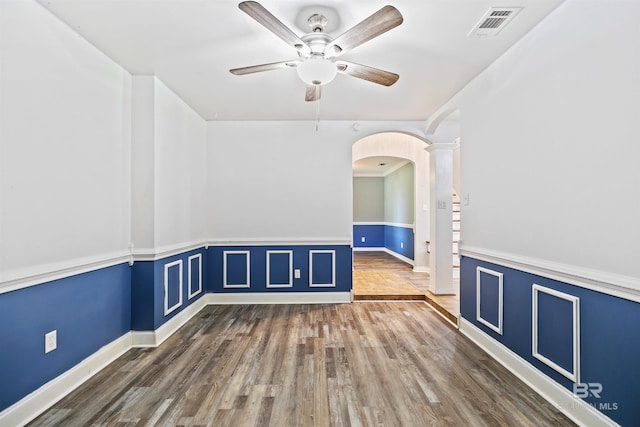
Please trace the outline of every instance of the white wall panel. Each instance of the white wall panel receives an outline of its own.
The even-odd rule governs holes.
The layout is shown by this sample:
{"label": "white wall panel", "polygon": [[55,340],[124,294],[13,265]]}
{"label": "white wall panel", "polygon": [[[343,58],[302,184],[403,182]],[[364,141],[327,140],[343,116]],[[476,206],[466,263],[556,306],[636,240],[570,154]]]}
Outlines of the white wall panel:
{"label": "white wall panel", "polygon": [[[640,98],[640,30],[636,22],[640,16],[640,3],[633,1],[586,1],[568,0],[464,89],[460,94],[462,137],[462,193],[470,196],[469,206],[463,206],[464,245],[633,277],[640,277],[637,242],[640,238],[640,227],[637,222],[624,220],[640,217],[640,176],[638,170],[640,124],[637,103]],[[601,19],[612,11],[616,10],[616,19]]]}
{"label": "white wall panel", "polygon": [[16,271],[37,271],[42,265],[60,265],[75,259],[125,251],[130,238],[130,146],[131,124],[130,95],[131,77],[128,73],[36,3],[28,1],[4,0],[0,3],[0,60],[2,64],[0,104],[0,230],[0,270],[12,277],[21,276]]}
{"label": "white wall panel", "polygon": [[155,90],[155,226],[156,247],[160,247],[201,240],[204,234],[203,214],[205,178],[205,150],[206,128],[205,121],[160,81],[156,79]]}
{"label": "white wall panel", "polygon": [[315,122],[208,122],[207,171],[209,214],[207,218],[210,238],[217,240],[254,239],[294,239],[298,238],[351,240],[352,207],[351,145],[354,140],[353,131],[342,122],[322,122],[317,132]]}

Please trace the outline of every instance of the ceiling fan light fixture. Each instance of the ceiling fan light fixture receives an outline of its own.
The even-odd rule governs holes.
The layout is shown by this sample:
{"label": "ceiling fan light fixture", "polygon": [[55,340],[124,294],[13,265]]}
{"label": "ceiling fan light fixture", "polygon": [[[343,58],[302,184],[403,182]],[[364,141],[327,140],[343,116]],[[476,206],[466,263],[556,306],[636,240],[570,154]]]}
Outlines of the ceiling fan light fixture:
{"label": "ceiling fan light fixture", "polygon": [[313,57],[303,62],[297,66],[297,72],[302,81],[309,85],[324,85],[332,81],[335,77],[337,73],[337,68],[334,63],[321,57]]}

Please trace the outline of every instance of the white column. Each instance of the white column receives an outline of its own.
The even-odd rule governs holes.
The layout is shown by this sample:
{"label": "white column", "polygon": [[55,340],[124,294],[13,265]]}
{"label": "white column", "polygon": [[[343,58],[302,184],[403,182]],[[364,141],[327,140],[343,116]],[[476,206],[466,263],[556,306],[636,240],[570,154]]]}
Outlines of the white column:
{"label": "white column", "polygon": [[428,238],[429,234],[428,208],[429,200],[429,163],[428,154],[421,147],[415,160],[415,174],[414,219],[414,266],[413,271],[418,272],[429,272],[429,256],[425,242]]}
{"label": "white column", "polygon": [[429,211],[430,227],[430,281],[429,290],[434,294],[454,294],[453,279],[453,242],[452,219],[453,171],[453,151],[458,145],[454,143],[433,143],[426,149],[429,153],[430,171],[429,181],[430,185],[430,207]]}

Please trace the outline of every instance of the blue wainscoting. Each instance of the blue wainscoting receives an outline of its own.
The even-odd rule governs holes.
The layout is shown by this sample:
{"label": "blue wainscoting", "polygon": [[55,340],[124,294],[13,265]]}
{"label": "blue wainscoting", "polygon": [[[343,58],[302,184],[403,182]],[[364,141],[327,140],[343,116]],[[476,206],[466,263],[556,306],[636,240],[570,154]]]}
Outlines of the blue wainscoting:
{"label": "blue wainscoting", "polygon": [[[222,293],[265,292],[349,292],[352,287],[352,251],[349,245],[316,245],[312,246],[212,246],[207,249],[207,292]],[[295,277],[294,270],[300,270],[300,278]]]}
{"label": "blue wainscoting", "polygon": [[[353,245],[357,248],[381,248],[385,247],[385,233],[383,224],[353,224]],[[363,237],[366,242],[361,242]]]}
{"label": "blue wainscoting", "polygon": [[[411,260],[414,260],[414,237],[413,228],[407,227],[384,224],[353,224],[353,244],[354,248],[375,248],[380,249],[384,248]],[[366,239],[362,243],[362,237]]]}
{"label": "blue wainscoting", "polygon": [[[599,386],[592,386],[595,393],[590,393],[584,400],[590,405],[621,425],[637,425],[640,417],[640,372],[637,368],[640,351],[640,334],[637,329],[640,322],[640,304],[635,302],[526,272],[464,256],[461,260],[460,305],[462,317],[521,357],[543,373],[573,393],[575,381],[569,378],[575,374],[575,380],[587,387],[588,383],[601,384],[602,388],[598,393]],[[479,267],[503,274],[503,322],[502,335],[477,319],[477,272]],[[482,285],[481,290],[481,301],[497,301],[498,286]],[[492,324],[496,319],[494,312],[496,306],[493,302],[482,315]],[[537,324],[533,327],[534,301]],[[534,349],[534,331],[537,338],[537,349]],[[577,320],[578,333],[576,338],[574,324]]]}
{"label": "blue wainscoting", "polygon": [[[103,347],[131,330],[131,275],[130,268],[126,263],[5,293],[0,295],[0,412],[54,378],[60,375]],[[44,335],[53,330],[57,330],[57,349],[49,353],[44,352]]]}
{"label": "blue wainscoting", "polygon": [[132,268],[131,299],[132,303],[131,318],[131,329],[135,331],[148,331],[155,330],[204,295],[206,267],[206,251],[202,248],[153,261],[136,261]]}
{"label": "blue wainscoting", "polygon": [[411,228],[397,226],[385,225],[384,232],[384,236],[385,248],[412,260],[414,259],[414,236],[413,229]]}

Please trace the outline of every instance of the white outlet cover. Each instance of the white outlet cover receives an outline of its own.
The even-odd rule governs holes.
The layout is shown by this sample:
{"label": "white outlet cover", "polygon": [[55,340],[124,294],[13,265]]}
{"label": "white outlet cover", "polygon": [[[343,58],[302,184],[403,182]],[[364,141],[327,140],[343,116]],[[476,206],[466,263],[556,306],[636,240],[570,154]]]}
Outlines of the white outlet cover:
{"label": "white outlet cover", "polygon": [[57,329],[45,334],[45,353],[49,353],[57,348]]}
{"label": "white outlet cover", "polygon": [[301,277],[300,269],[295,269],[294,272],[294,276],[297,280],[298,279]]}

